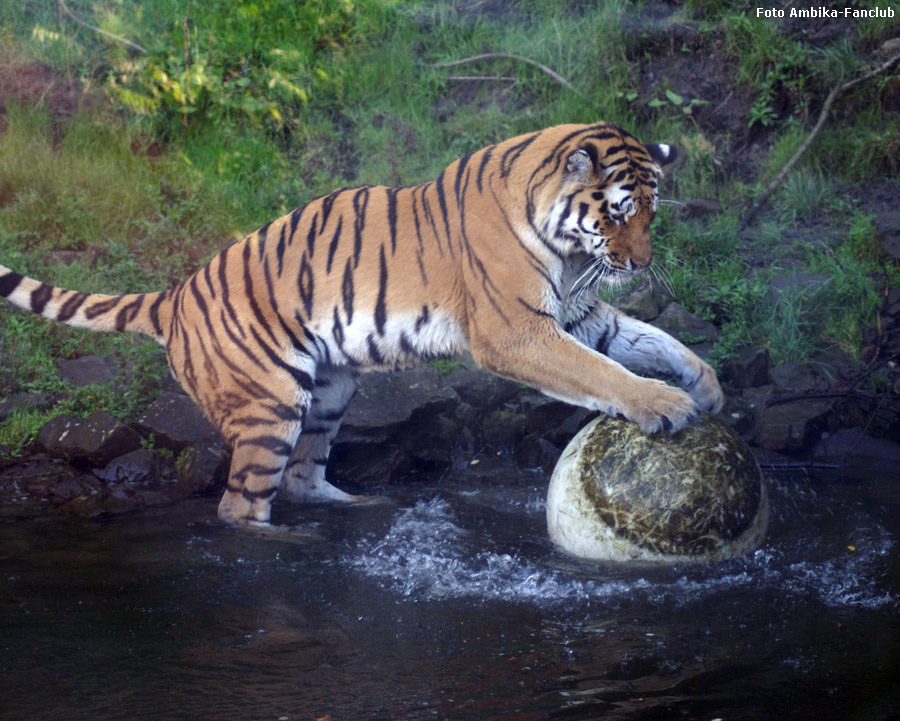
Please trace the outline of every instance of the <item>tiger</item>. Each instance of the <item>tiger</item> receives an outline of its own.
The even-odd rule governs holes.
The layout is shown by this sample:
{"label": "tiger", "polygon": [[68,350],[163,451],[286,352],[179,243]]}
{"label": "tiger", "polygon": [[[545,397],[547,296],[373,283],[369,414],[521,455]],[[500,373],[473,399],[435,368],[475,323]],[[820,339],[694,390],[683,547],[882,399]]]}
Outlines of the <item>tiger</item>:
{"label": "tiger", "polygon": [[[404,187],[342,187],[278,218],[226,248],[180,285],[158,292],[116,295],[92,294],[53,287],[0,266],[0,294],[17,306],[80,328],[143,333],[164,345],[172,374],[218,429],[231,450],[231,465],[217,515],[228,524],[269,527],[276,492],[301,501],[359,501],[325,479],[330,450],[362,372],[393,370],[466,352],[482,367],[568,403],[632,420],[644,433],[676,432],[696,420],[700,411],[719,412],[724,398],[714,370],[683,344],[652,325],[631,318],[600,298],[598,284],[627,282],[650,266],[653,253],[650,226],[658,210],[661,170],[678,155],[673,145],[645,144],[612,123],[558,125],[493,144],[455,160],[432,181]],[[668,374],[678,386],[633,371]]]}

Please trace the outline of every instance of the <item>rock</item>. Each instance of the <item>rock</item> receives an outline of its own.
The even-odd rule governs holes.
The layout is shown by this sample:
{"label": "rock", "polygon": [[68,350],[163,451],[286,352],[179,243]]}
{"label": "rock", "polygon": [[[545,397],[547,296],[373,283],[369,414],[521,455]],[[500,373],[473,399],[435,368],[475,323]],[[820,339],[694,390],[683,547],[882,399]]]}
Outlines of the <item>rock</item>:
{"label": "rock", "polygon": [[647,322],[652,321],[660,315],[665,304],[672,300],[667,292],[655,290],[651,282],[647,281],[641,281],[618,296],[612,303],[616,308],[631,317]]}
{"label": "rock", "polygon": [[831,278],[827,275],[815,273],[784,273],[772,276],[768,296],[769,303],[778,303],[781,297],[788,293],[806,297],[813,296],[822,290],[831,283]]}
{"label": "rock", "polygon": [[371,373],[363,376],[357,393],[347,409],[335,444],[359,443],[378,444],[384,443],[396,433],[399,427],[413,419],[413,414],[418,413],[419,420],[441,414],[450,414],[461,401],[453,389],[442,382],[435,368],[424,367],[397,373]]}
{"label": "rock", "polygon": [[110,356],[95,356],[91,355],[75,359],[57,359],[56,363],[61,377],[73,386],[77,388],[89,385],[105,385],[116,379],[119,373],[119,369],[114,358]]}
{"label": "rock", "polygon": [[450,387],[455,391],[462,401],[477,409],[486,410],[493,410],[516,397],[519,392],[519,387],[515,382],[502,378],[482,369],[463,369],[450,372],[443,380],[444,384]]}
{"label": "rock", "polygon": [[724,212],[721,204],[718,200],[712,199],[693,199],[679,202],[676,206],[677,214],[683,218],[699,218],[720,215]]}
{"label": "rock", "polygon": [[596,413],[584,408],[563,402],[538,393],[529,393],[520,399],[521,412],[525,415],[525,433],[532,435],[541,436],[556,446],[563,447],[586,423]]}
{"label": "rock", "polygon": [[769,371],[772,383],[780,393],[799,393],[814,390],[822,387],[822,383],[816,370],[809,364],[790,362],[772,367]]}
{"label": "rock", "polygon": [[896,261],[900,260],[900,211],[888,211],[877,214],[874,219],[875,233],[885,253],[891,258]]}
{"label": "rock", "polygon": [[63,415],[53,419],[42,427],[37,438],[38,445],[51,455],[68,459],[72,462],[94,468],[104,466],[116,457],[121,456],[140,447],[141,439],[137,432],[103,411],[97,411],[86,419]]}
{"label": "rock", "polygon": [[879,54],[885,59],[889,59],[900,53],[900,37],[895,37],[884,41],[878,50]]}
{"label": "rock", "polygon": [[780,403],[766,408],[759,417],[754,428],[754,442],[759,446],[768,450],[779,452],[798,453],[809,449],[820,437],[832,408],[833,401],[829,399],[805,399],[784,403]]}
{"label": "rock", "polygon": [[735,358],[727,362],[721,374],[721,379],[730,382],[737,389],[762,386],[768,382],[770,357],[767,349],[762,347],[745,347],[740,350]]}
{"label": "rock", "polygon": [[561,450],[541,436],[529,435],[520,442],[515,452],[516,463],[525,468],[539,468],[547,472],[552,470],[560,455]]}
{"label": "rock", "polygon": [[647,560],[673,562],[700,560],[723,560],[757,549],[765,536],[768,520],[767,491],[758,464],[746,444],[718,420],[707,414],[699,422],[676,434],[643,435],[634,423],[601,415],[584,428],[564,450],[552,475],[547,498],[547,522],[551,539],[563,549],[578,556],[600,560]]}
{"label": "rock", "polygon": [[207,442],[223,443],[220,434],[195,403],[186,395],[180,393],[164,392],[145,412],[138,420],[136,425],[139,431],[146,436],[151,437],[157,446],[168,449],[177,454],[192,444]]}
{"label": "rock", "polygon": [[111,483],[146,483],[158,480],[159,476],[159,464],[156,454],[145,448],[139,448],[135,450],[113,459],[103,469],[93,469],[93,474],[102,480]]}
{"label": "rock", "polygon": [[20,393],[0,403],[0,422],[4,421],[14,412],[21,409],[26,410],[36,409],[37,410],[44,410],[50,407],[53,403],[54,398],[50,394],[40,393]]}
{"label": "rock", "polygon": [[230,458],[223,444],[215,442],[205,441],[187,447],[180,454],[177,461],[177,486],[179,495],[183,498],[198,495],[205,495],[222,487],[226,480],[229,468]]}
{"label": "rock", "polygon": [[718,338],[719,332],[715,325],[690,313],[678,304],[673,302],[669,304],[653,322],[653,325],[668,333],[686,345],[690,346],[692,351],[702,358],[708,360],[712,349],[712,345]]}
{"label": "rock", "polygon": [[876,468],[900,474],[900,444],[889,440],[870,437],[858,428],[845,428],[827,436],[815,444],[810,454],[813,458],[851,463],[857,465],[864,464],[872,466],[874,472]]}

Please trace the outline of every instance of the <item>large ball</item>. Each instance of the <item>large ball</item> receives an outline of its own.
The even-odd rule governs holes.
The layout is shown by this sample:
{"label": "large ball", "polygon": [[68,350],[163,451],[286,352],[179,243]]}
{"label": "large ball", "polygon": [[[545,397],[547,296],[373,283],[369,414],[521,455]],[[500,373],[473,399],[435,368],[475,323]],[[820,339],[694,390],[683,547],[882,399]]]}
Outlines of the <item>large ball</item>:
{"label": "large ball", "polygon": [[696,560],[720,560],[748,553],[758,547],[765,537],[768,520],[768,502],[765,484],[756,460],[743,440],[713,416],[705,415],[697,423],[677,433],[644,435],[634,423],[601,415],[579,432],[563,451],[552,476],[547,496],[547,519],[550,538],[566,551],[581,557],[600,560],[642,560],[676,562]]}

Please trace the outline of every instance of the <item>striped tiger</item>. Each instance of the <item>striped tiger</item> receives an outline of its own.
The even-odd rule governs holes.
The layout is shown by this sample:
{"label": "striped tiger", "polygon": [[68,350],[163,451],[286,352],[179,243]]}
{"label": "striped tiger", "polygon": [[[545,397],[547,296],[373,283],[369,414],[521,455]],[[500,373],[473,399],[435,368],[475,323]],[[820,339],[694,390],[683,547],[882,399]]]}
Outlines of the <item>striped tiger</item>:
{"label": "striped tiger", "polygon": [[[658,179],[676,152],[668,145],[644,145],[612,123],[555,126],[492,145],[453,161],[434,181],[412,186],[341,188],[265,225],[224,250],[178,287],[147,294],[101,295],[55,288],[0,266],[0,294],[17,306],[72,325],[96,330],[142,332],[165,346],[172,373],[218,428],[233,452],[229,477],[218,511],[220,519],[236,524],[267,525],[276,491],[300,500],[357,500],[325,480],[330,448],[361,372],[396,369],[469,350],[478,363],[500,376],[524,382],[557,399],[633,420],[644,432],[677,431],[696,418],[700,409],[718,412],[724,399],[713,369],[679,342],[656,328],[622,314],[588,290],[599,281],[621,282],[648,268],[652,254],[649,226],[658,208]],[[681,388],[634,374],[625,367],[671,373]]]}

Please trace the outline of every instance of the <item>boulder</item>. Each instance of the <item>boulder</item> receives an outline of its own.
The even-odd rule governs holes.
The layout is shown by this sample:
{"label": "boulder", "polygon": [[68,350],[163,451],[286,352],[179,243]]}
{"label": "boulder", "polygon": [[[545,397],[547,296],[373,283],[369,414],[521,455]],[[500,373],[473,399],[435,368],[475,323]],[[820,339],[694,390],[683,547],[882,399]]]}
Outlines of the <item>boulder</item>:
{"label": "boulder", "polygon": [[77,388],[89,385],[105,385],[116,379],[119,373],[119,368],[114,358],[110,356],[97,356],[91,355],[73,359],[57,359],[56,364],[61,377],[73,386]]}
{"label": "boulder", "polygon": [[50,407],[54,401],[54,397],[49,394],[43,393],[20,393],[9,398],[0,403],[0,422],[4,421],[14,412],[21,409],[26,410],[36,409],[37,410],[44,410]]}
{"label": "boulder", "polygon": [[799,453],[807,450],[818,440],[825,429],[833,404],[832,399],[803,399],[770,406],[763,411],[756,422],[754,430],[754,442],[761,447],[775,452]]}
{"label": "boulder", "polygon": [[230,458],[223,444],[212,441],[204,441],[189,446],[182,451],[177,460],[177,482],[178,494],[183,498],[198,495],[204,495],[217,490],[223,486],[226,480],[229,468]]}
{"label": "boulder", "polygon": [[43,426],[38,434],[37,442],[39,446],[51,455],[67,459],[74,463],[95,468],[105,466],[113,459],[140,448],[141,439],[137,432],[103,411],[97,411],[86,419],[65,415],[56,417]]}
{"label": "boulder", "polygon": [[877,214],[874,219],[875,233],[886,255],[896,261],[900,260],[900,211],[888,211]]}
{"label": "boulder", "polygon": [[770,358],[768,350],[762,347],[745,347],[740,350],[736,357],[726,363],[721,374],[721,379],[730,382],[735,389],[764,386],[768,381],[769,374]]}
{"label": "boulder", "polygon": [[672,298],[664,291],[655,289],[650,281],[641,281],[619,295],[612,303],[616,308],[631,317],[647,322],[652,321],[659,316],[663,308]]}
{"label": "boulder", "polygon": [[688,346],[693,346],[692,350],[702,357],[707,357],[713,344],[718,338],[719,332],[715,325],[691,313],[675,302],[669,304],[653,322],[653,325],[661,329]]}
{"label": "boulder", "polygon": [[692,199],[679,202],[676,206],[676,211],[679,216],[683,218],[698,218],[715,216],[723,214],[723,209],[721,204],[718,200],[712,199]]}
{"label": "boulder", "polygon": [[139,448],[116,458],[110,461],[104,468],[92,470],[95,476],[109,483],[149,483],[159,479],[159,465],[157,455],[151,450],[144,448]]}
{"label": "boulder", "polygon": [[212,442],[223,444],[220,434],[195,403],[185,394],[169,392],[164,392],[145,412],[138,420],[136,425],[139,431],[146,436],[152,436],[154,443],[159,447],[168,449],[177,454],[189,446],[197,443]]}

